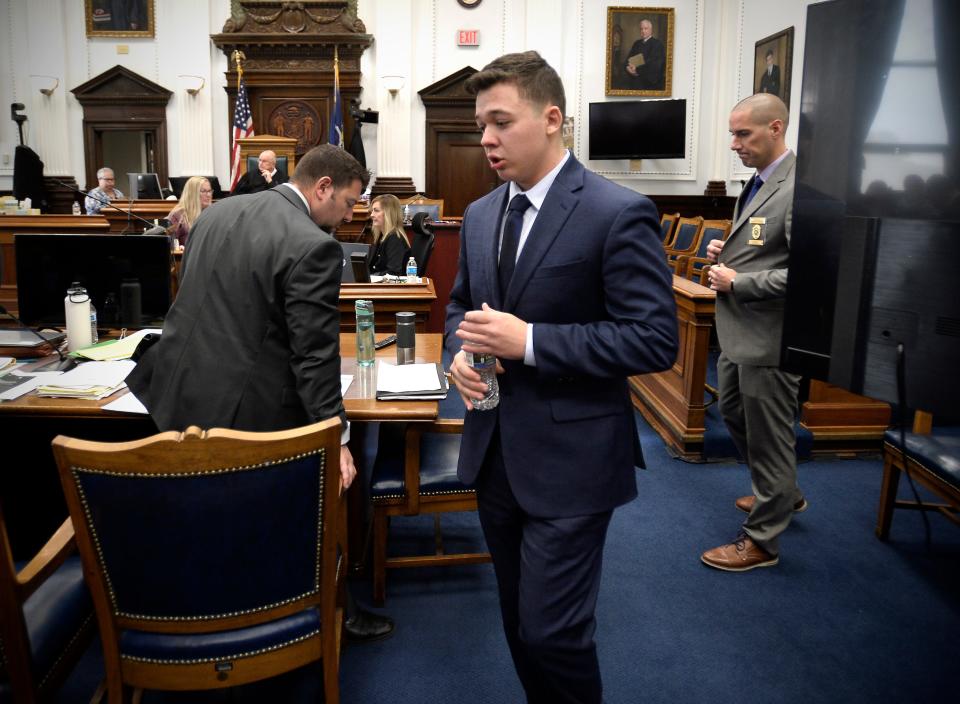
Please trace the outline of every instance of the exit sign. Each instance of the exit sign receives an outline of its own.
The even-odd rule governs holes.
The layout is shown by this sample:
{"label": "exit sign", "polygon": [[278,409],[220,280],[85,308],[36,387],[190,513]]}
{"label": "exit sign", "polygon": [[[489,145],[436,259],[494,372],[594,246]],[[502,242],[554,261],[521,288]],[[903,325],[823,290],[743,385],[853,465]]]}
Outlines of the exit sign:
{"label": "exit sign", "polygon": [[457,44],[460,46],[479,46],[479,30],[471,29],[469,30],[465,29],[457,30]]}

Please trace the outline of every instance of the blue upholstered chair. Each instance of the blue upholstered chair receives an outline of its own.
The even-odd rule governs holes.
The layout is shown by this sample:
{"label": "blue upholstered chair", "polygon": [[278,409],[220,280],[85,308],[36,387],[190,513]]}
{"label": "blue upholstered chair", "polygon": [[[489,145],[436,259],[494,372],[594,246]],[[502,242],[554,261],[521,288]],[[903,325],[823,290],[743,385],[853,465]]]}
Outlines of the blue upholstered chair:
{"label": "blue upholstered chair", "polygon": [[100,443],[57,437],[53,446],[100,627],[110,702],[122,702],[129,689],[196,690],[228,687],[264,679],[322,659],[326,703],[339,702],[338,675],[345,523],[339,487],[340,421],[335,419],[306,427],[270,433],[191,428],[127,443]]}
{"label": "blue upholstered chair", "polygon": [[[913,430],[904,434],[905,446],[901,441],[899,430],[891,429],[885,432],[883,453],[884,467],[876,530],[876,535],[882,540],[888,540],[894,508],[920,509],[939,512],[960,526],[960,426],[934,427],[930,413],[919,411],[915,414]],[[945,503],[923,502],[919,505],[916,501],[896,499],[900,475],[905,472],[909,473],[911,479],[941,498]]]}
{"label": "blue upholstered chair", "polygon": [[[278,174],[282,174],[289,178],[289,174],[288,157],[284,155],[277,155],[276,160],[276,167]],[[246,172],[257,172],[259,169],[259,155],[248,155],[246,161]]]}
{"label": "blue upholstered chair", "polygon": [[[382,424],[380,442],[371,480],[371,499],[373,506],[373,597],[376,604],[382,604],[385,597],[386,569],[391,568],[481,563],[490,561],[490,553],[480,552],[450,554],[444,551],[439,514],[446,512],[476,511],[476,492],[459,482],[456,471],[463,423],[461,419],[442,419],[431,423],[410,423],[405,428],[399,424]],[[434,554],[425,555],[386,557],[390,516],[414,516],[429,513],[434,515]]]}
{"label": "blue upholstered chair", "polygon": [[699,246],[693,254],[687,255],[679,255],[672,264],[675,273],[679,276],[705,285],[707,267],[711,264],[707,258],[707,247],[710,241],[716,239],[725,241],[731,232],[732,220],[704,220],[702,227],[702,232]]}
{"label": "blue upholstered chair", "polygon": [[0,511],[0,700],[21,703],[49,701],[83,654],[95,631],[93,607],[83,576],[79,557],[75,553],[73,526],[69,517],[30,562],[14,563],[2,509]]}
{"label": "blue upholstered chair", "polygon": [[693,255],[700,246],[704,219],[700,216],[679,218],[676,228],[676,234],[671,244],[665,248],[668,264],[673,268],[678,257],[682,255]]}
{"label": "blue upholstered chair", "polygon": [[680,217],[680,213],[666,213],[661,216],[661,229],[663,246],[666,248],[671,245],[676,233],[676,224]]}

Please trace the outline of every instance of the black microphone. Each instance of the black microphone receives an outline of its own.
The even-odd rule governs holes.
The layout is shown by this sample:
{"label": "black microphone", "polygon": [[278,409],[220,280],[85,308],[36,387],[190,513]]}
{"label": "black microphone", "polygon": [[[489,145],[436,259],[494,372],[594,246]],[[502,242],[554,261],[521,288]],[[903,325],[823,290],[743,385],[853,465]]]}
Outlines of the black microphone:
{"label": "black microphone", "polygon": [[26,325],[16,316],[11,313],[0,303],[0,314],[6,315],[15,321],[23,329],[27,329],[39,338],[44,344],[52,346],[59,358],[58,362],[53,362],[43,365],[44,371],[67,371],[75,367],[77,363],[75,359],[64,355],[58,346],[45,338],[32,328]]}
{"label": "black microphone", "polygon": [[[156,225],[152,222],[138,215],[132,213],[132,200],[127,212],[112,204],[111,200],[106,200],[75,188],[52,177],[47,177],[53,182],[73,192],[93,199],[111,208],[128,216],[128,228],[130,217],[134,218],[151,228],[142,234],[165,234],[167,229]],[[125,232],[120,234],[126,234],[126,230]]]}

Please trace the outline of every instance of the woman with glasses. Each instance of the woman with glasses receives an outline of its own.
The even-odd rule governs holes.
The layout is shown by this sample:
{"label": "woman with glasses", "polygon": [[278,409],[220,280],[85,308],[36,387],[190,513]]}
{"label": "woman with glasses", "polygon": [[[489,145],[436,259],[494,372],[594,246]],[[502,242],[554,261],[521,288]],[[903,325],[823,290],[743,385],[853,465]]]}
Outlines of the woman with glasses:
{"label": "woman with glasses", "polygon": [[170,223],[168,233],[178,241],[180,246],[185,246],[192,226],[203,210],[212,204],[213,189],[209,181],[201,176],[195,176],[188,179],[184,186],[180,200],[167,217]]}

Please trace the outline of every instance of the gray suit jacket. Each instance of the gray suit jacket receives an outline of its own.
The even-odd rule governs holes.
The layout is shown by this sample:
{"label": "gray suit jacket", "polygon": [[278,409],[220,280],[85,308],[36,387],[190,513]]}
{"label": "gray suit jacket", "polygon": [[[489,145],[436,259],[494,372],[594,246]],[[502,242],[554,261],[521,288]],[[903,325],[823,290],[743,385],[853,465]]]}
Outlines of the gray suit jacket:
{"label": "gray suit jacket", "polygon": [[146,353],[126,382],[143,402],[161,430],[182,429],[189,425],[263,431],[291,428],[339,415],[345,421],[340,388],[339,313],[338,304],[343,252],[338,242],[314,224],[297,194],[285,186],[240,198],[229,198],[208,208],[195,223],[184,255],[179,293],[167,316],[161,340]]}
{"label": "gray suit jacket", "polygon": [[[747,206],[742,208],[742,202],[752,185],[752,180],[743,191],[735,209],[733,228],[720,254],[719,261],[737,272],[732,293],[721,293],[717,298],[716,321],[719,342],[724,353],[733,363],[766,366],[778,366],[779,362],[788,267],[790,230],[794,188],[795,155],[790,152]],[[764,218],[764,223],[751,223],[751,219]]]}

